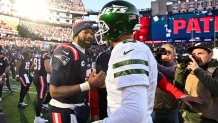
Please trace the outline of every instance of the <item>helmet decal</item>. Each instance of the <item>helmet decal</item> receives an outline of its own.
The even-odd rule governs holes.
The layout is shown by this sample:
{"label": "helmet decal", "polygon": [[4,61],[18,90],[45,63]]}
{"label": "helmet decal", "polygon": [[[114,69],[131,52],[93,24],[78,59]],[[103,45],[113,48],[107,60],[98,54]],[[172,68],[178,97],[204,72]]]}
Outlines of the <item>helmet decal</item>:
{"label": "helmet decal", "polygon": [[125,6],[113,5],[110,7],[103,8],[105,9],[102,11],[102,14],[113,13],[125,13],[127,11],[128,7]]}

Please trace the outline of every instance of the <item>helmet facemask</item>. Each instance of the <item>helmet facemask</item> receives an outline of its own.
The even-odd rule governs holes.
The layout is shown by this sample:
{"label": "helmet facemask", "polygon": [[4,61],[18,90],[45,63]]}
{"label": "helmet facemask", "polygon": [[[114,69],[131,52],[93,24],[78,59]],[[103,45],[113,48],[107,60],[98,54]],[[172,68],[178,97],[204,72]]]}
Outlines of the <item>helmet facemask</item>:
{"label": "helmet facemask", "polygon": [[95,33],[95,38],[98,44],[101,45],[106,44],[106,41],[104,39],[104,34],[108,32],[110,28],[109,27],[105,22],[100,20],[98,23],[99,30]]}

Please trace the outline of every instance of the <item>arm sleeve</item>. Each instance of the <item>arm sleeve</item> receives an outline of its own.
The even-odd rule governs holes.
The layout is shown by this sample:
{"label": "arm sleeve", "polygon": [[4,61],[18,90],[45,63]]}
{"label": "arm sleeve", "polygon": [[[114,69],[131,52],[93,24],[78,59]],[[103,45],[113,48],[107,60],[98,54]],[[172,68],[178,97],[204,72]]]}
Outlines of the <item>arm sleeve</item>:
{"label": "arm sleeve", "polygon": [[[116,110],[113,114],[109,115],[109,117],[104,119],[103,122],[104,123],[139,123],[143,120],[147,113],[147,91],[146,86],[133,86],[129,87],[123,88],[122,93],[122,100],[121,107]],[[139,100],[143,100],[144,101],[139,101]]]}
{"label": "arm sleeve", "polygon": [[158,85],[157,86],[162,90],[168,94],[172,96],[177,99],[179,99],[184,93],[178,89],[165,78],[167,77],[163,76],[159,71],[158,76]]}
{"label": "arm sleeve", "polygon": [[110,59],[110,52],[112,51],[109,50],[107,50],[103,52],[98,55],[95,62],[96,62],[96,71],[97,73],[101,71],[107,72],[109,59]]}
{"label": "arm sleeve", "polygon": [[174,69],[167,67],[166,67],[162,65],[158,64],[158,70],[168,78],[169,80],[173,80],[174,78],[175,73],[175,69]]}
{"label": "arm sleeve", "polygon": [[217,90],[218,86],[218,70],[216,70],[214,74],[216,76],[212,77],[213,76],[207,73],[207,72],[200,68],[198,68],[194,70],[194,73],[199,80],[206,86],[213,95],[218,96],[218,88]]}

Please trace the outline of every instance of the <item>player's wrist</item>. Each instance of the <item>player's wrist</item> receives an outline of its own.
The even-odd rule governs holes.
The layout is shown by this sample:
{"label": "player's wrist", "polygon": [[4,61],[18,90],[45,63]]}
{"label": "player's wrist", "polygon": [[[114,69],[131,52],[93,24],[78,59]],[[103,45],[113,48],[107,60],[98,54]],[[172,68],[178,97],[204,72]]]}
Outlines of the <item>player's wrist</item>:
{"label": "player's wrist", "polygon": [[88,91],[90,89],[90,85],[88,81],[83,82],[85,83],[80,84],[80,86],[81,92]]}

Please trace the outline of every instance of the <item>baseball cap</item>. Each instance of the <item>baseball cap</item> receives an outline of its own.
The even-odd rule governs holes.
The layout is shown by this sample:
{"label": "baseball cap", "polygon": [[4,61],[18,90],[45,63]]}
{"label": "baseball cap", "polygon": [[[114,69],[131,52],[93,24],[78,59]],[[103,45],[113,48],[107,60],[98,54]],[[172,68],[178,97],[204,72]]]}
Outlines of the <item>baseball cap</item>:
{"label": "baseball cap", "polygon": [[198,43],[193,46],[188,48],[187,51],[191,53],[194,49],[201,48],[199,49],[204,49],[210,52],[214,52],[212,51],[212,47],[209,45],[205,43]]}

